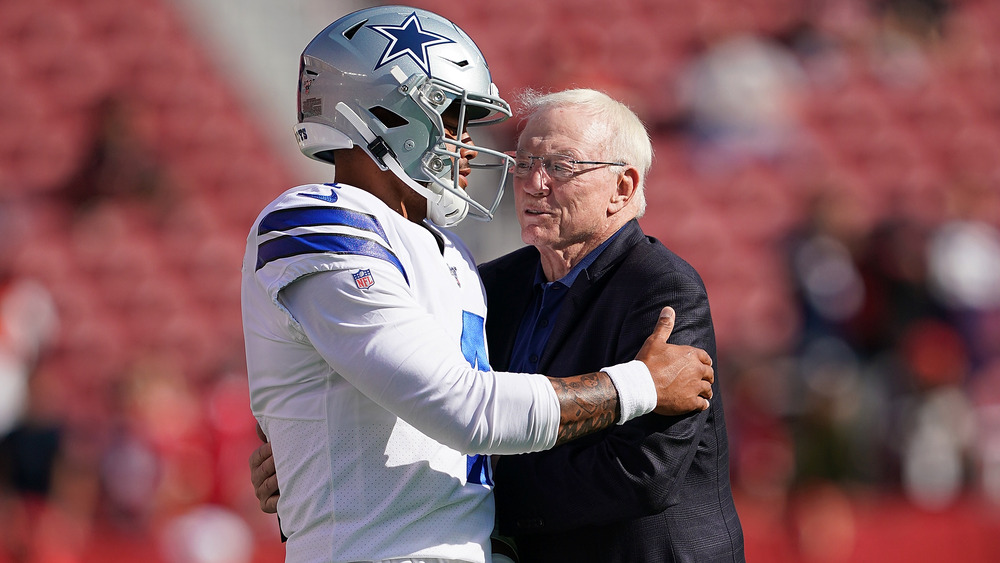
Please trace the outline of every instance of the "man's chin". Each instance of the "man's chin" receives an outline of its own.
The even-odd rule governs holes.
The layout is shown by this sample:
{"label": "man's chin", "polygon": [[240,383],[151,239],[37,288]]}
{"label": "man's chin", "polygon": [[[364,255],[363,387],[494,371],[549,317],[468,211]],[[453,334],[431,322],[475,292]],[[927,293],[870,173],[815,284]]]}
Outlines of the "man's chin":
{"label": "man's chin", "polygon": [[526,223],[522,218],[521,223],[521,239],[524,244],[533,245],[539,244],[548,239],[546,236],[549,230],[533,223]]}

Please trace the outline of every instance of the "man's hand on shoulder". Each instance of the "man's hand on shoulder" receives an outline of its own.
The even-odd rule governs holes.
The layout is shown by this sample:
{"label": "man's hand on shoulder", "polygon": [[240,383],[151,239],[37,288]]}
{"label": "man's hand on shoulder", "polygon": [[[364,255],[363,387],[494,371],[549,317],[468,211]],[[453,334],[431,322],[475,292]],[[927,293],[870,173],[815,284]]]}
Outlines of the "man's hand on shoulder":
{"label": "man's hand on shoulder", "polygon": [[635,358],[646,364],[652,375],[657,394],[657,406],[653,412],[663,415],[679,415],[708,409],[713,394],[711,385],[714,381],[714,371],[711,358],[704,350],[690,346],[666,344],[674,326],[675,314],[672,308],[667,307],[662,310],[656,326]]}

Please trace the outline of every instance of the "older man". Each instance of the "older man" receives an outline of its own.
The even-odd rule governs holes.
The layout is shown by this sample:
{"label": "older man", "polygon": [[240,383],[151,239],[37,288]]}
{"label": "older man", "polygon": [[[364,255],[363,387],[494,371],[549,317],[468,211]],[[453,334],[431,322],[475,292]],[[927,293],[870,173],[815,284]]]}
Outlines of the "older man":
{"label": "older man", "polygon": [[[514,156],[515,203],[523,241],[529,246],[479,267],[488,295],[487,336],[494,368],[566,376],[632,358],[665,305],[677,311],[671,342],[701,347],[715,357],[715,339],[705,287],[696,270],[656,240],[644,235],[636,220],[644,212],[643,184],[653,156],[649,138],[639,119],[627,107],[594,90],[571,90],[545,95],[529,94],[523,101],[523,127]],[[716,389],[709,410],[682,416],[648,415],[545,452],[502,457],[497,465],[495,494],[500,532],[515,539],[522,563],[744,561],[742,532],[730,489],[727,439],[720,392]]]}

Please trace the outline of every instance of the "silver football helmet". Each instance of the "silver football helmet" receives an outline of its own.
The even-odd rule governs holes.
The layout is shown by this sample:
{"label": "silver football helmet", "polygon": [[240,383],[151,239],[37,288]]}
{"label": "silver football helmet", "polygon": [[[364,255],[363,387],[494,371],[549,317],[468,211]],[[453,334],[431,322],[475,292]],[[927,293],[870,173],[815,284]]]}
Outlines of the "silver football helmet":
{"label": "silver football helmet", "polygon": [[[384,170],[389,170],[428,201],[428,217],[437,225],[452,226],[468,215],[489,221],[500,202],[510,159],[500,151],[461,142],[464,127],[495,123],[511,117],[510,105],[499,96],[482,53],[467,34],[447,19],[428,11],[404,6],[379,6],[360,10],[336,20],[310,42],[301,55],[298,102],[299,110],[295,133],[301,151],[311,158],[332,163],[332,150],[360,146]],[[459,162],[461,149],[478,150],[477,167],[485,160],[501,174],[492,203],[480,204],[459,186]],[[458,122],[457,139],[447,138],[443,116]]]}

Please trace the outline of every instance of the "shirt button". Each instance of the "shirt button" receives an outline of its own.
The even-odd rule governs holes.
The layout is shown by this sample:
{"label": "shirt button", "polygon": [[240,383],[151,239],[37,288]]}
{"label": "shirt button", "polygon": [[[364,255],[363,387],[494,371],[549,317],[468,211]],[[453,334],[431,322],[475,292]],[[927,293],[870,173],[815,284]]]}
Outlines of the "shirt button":
{"label": "shirt button", "polygon": [[547,327],[548,325],[548,320],[546,319],[542,319],[539,321],[539,325],[542,327]]}
{"label": "shirt button", "polygon": [[537,363],[538,361],[538,356],[534,354],[532,354],[529,358],[530,362],[533,363]]}

